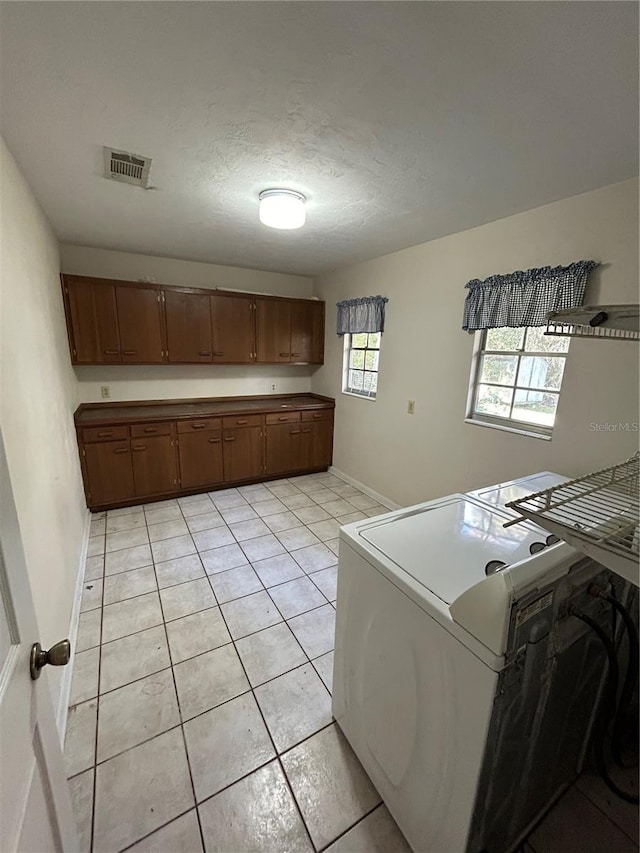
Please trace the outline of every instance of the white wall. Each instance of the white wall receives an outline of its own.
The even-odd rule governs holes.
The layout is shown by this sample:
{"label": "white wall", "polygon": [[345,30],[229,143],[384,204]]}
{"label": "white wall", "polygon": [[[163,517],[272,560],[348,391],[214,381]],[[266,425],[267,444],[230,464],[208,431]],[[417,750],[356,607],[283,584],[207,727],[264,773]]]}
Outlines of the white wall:
{"label": "white wall", "polygon": [[[0,361],[0,419],[37,619],[41,633],[39,639],[45,648],[68,636],[72,604],[88,515],[83,494],[73,419],[76,400],[77,381],[69,361],[59,277],[58,243],[5,143],[0,138],[0,166],[2,193],[0,209]],[[57,700],[62,671],[51,667],[50,682]]]}
{"label": "white wall", "polygon": [[[553,437],[546,441],[464,423],[474,337],[460,330],[467,280],[539,266],[563,264],[583,258],[600,261],[602,266],[591,275],[586,302],[638,303],[638,181],[632,180],[581,195],[328,274],[317,281],[316,294],[327,301],[326,361],[312,378],[312,391],[337,397],[334,466],[400,504],[407,504],[546,469],[577,476],[626,458],[638,448],[638,434],[617,431],[593,432],[591,423],[638,423],[638,343],[573,340],[570,346]],[[378,395],[375,403],[341,394],[342,342],[334,333],[335,301],[374,294],[388,295],[386,330],[382,342]],[[416,400],[416,414],[407,415],[407,400]]]}
{"label": "white wall", "polygon": [[[79,385],[79,402],[100,401],[100,386],[109,384],[113,400],[130,400],[224,396],[272,393],[272,384],[276,386],[275,393],[298,393],[310,390],[310,378],[314,368],[290,366],[263,366],[178,365],[135,367],[97,366],[76,368]],[[308,297],[312,295],[313,280],[307,277],[261,271],[62,244],[61,249],[61,270],[66,273],[129,280],[146,280],[166,284],[208,288],[221,287],[295,297]]]}

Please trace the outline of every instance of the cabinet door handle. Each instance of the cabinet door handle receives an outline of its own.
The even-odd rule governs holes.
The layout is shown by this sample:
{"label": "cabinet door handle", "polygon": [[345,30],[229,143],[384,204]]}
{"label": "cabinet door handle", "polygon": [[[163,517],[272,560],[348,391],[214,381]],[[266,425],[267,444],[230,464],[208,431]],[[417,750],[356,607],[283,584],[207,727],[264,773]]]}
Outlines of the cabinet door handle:
{"label": "cabinet door handle", "polygon": [[142,451],[147,449],[147,446],[145,445],[136,445],[132,446],[132,448],[133,451]]}
{"label": "cabinet door handle", "polygon": [[[210,438],[208,439],[209,443],[220,443],[221,439],[219,438]],[[235,440],[233,439],[225,439],[228,440]]]}
{"label": "cabinet door handle", "polygon": [[117,448],[113,450],[114,454],[120,454],[127,453],[129,452],[129,448]]}
{"label": "cabinet door handle", "polygon": [[297,358],[301,357],[301,353],[291,353],[291,357]]}
{"label": "cabinet door handle", "polygon": [[224,441],[228,442],[237,440],[235,436],[225,436],[224,439]]}
{"label": "cabinet door handle", "polygon": [[144,430],[145,433],[154,433],[158,431],[158,428],[156,427],[145,427]]}
{"label": "cabinet door handle", "polygon": [[224,352],[216,351],[214,351],[213,354],[214,357],[222,357],[224,356]]}
{"label": "cabinet door handle", "polygon": [[290,434],[293,435],[301,434],[299,429],[296,430],[290,430]]}
{"label": "cabinet door handle", "polygon": [[311,428],[304,428],[306,429],[302,429],[301,431],[303,434],[307,434],[311,432]]}
{"label": "cabinet door handle", "polygon": [[206,425],[206,423],[195,423],[191,425],[193,429],[204,429]]}
{"label": "cabinet door handle", "polygon": [[137,353],[139,352],[136,350],[124,350],[123,353],[123,355],[128,355],[126,356],[138,354]]}
{"label": "cabinet door handle", "polygon": [[108,355],[118,355],[120,354],[119,350],[103,350],[103,354]]}
{"label": "cabinet door handle", "polygon": [[206,357],[210,357],[211,355],[211,351],[199,351],[199,356]]}
{"label": "cabinet door handle", "polygon": [[108,437],[112,435],[113,431],[111,430],[108,430],[104,431],[100,431],[97,433],[98,437]]}
{"label": "cabinet door handle", "polygon": [[281,352],[280,355],[280,357],[290,357],[291,355],[290,353],[286,352]]}

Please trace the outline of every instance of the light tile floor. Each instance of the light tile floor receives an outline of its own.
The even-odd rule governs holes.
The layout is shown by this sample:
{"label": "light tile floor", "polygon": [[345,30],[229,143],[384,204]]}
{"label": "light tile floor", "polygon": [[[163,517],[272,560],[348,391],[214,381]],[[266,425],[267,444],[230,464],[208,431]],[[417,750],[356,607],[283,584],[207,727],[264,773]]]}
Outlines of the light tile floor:
{"label": "light tile floor", "polygon": [[[64,756],[83,851],[153,853],[301,853],[324,850],[333,853],[409,853],[408,846],[330,715],[339,525],[388,511],[383,505],[327,472],[95,514],[92,519]],[[590,837],[607,850],[634,853],[634,820],[619,802],[612,805],[597,780],[582,778],[532,835],[524,849],[540,853],[590,849]]]}

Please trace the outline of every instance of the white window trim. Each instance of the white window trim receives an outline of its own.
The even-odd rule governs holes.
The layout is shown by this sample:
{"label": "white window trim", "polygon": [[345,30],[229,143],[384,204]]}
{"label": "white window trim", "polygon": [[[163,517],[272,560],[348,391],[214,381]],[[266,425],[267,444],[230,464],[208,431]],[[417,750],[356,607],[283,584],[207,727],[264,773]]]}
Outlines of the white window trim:
{"label": "white window trim", "polygon": [[[343,360],[342,381],[341,390],[344,395],[371,402],[375,402],[377,398],[377,389],[375,395],[360,394],[356,392],[347,389],[348,383],[348,379],[349,363],[348,354],[351,347],[351,333],[345,333],[343,336]],[[381,353],[381,345],[377,352]],[[379,363],[377,372],[379,379]]]}
{"label": "white window trim", "polygon": [[[481,357],[484,350],[483,344],[486,339],[486,330],[475,332],[470,378],[464,422],[471,425],[487,427],[543,440],[552,440],[554,425],[550,427],[537,424],[513,419],[475,413],[473,408],[479,376]],[[562,388],[557,393],[559,399]],[[564,356],[566,361],[567,356],[565,352]],[[546,353],[552,356],[554,353]]]}

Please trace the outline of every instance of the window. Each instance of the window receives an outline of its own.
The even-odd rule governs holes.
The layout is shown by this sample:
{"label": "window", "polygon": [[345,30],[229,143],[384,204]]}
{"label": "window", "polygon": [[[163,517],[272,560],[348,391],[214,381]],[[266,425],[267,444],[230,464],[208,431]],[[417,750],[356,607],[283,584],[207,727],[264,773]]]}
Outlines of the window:
{"label": "window", "polygon": [[371,399],[376,398],[381,338],[381,332],[370,333],[344,334],[343,392]]}
{"label": "window", "polygon": [[504,327],[480,332],[479,347],[476,351],[472,387],[470,391],[470,420],[483,423],[506,426],[524,431],[550,435],[554,424],[569,343],[567,338],[545,336],[545,327],[512,328]]}

